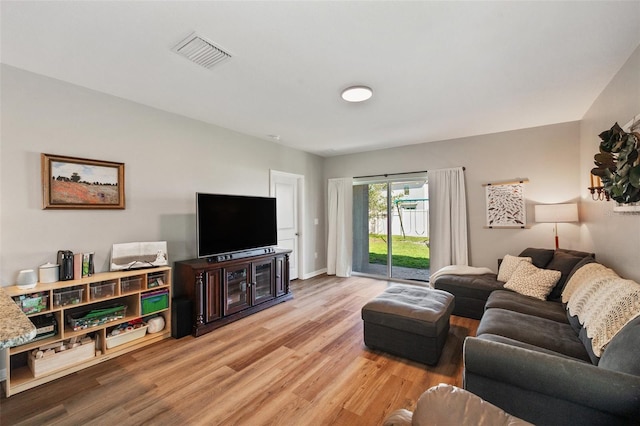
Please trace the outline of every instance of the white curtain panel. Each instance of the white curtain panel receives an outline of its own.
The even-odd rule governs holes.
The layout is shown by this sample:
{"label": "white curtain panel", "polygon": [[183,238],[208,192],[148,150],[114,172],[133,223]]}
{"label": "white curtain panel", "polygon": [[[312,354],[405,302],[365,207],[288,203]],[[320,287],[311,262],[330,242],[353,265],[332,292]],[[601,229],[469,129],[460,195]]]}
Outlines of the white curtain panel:
{"label": "white curtain panel", "polygon": [[454,265],[468,265],[468,241],[466,197],[463,167],[428,171],[429,200],[430,215],[429,219],[430,239],[430,270],[434,272],[445,266]]}
{"label": "white curtain panel", "polygon": [[337,178],[328,180],[328,226],[327,271],[328,275],[335,275],[341,277],[351,277],[352,267],[352,196],[353,198],[352,178]]}

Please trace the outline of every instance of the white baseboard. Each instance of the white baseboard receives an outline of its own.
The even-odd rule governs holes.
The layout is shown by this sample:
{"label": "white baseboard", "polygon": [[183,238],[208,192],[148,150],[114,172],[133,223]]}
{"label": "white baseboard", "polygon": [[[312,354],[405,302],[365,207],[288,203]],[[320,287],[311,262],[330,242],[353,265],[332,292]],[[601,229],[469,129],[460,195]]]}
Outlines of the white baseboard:
{"label": "white baseboard", "polygon": [[303,280],[309,279],[319,275],[323,274],[327,272],[327,270],[328,269],[324,268],[320,270],[319,270],[309,273],[304,274],[301,278]]}
{"label": "white baseboard", "polygon": [[5,381],[6,379],[6,369],[1,369],[0,372],[0,382]]}

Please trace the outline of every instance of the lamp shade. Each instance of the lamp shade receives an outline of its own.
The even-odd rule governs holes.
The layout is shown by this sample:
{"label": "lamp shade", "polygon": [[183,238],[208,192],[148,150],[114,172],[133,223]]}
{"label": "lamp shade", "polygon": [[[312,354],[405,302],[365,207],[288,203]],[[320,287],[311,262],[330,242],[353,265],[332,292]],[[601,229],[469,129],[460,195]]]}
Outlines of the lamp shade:
{"label": "lamp shade", "polygon": [[536,222],[549,223],[574,222],[578,222],[578,211],[576,202],[569,204],[559,204],[539,205],[535,205],[535,218]]}

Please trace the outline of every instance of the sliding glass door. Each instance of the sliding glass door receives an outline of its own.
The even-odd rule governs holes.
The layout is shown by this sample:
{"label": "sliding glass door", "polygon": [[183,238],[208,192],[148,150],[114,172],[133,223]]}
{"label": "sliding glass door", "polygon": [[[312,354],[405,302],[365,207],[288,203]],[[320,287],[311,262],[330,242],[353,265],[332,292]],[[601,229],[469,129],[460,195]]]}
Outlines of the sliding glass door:
{"label": "sliding glass door", "polygon": [[380,179],[354,179],[353,196],[353,271],[365,274],[399,279],[427,281],[429,277],[429,215],[428,188],[426,174],[412,174]]}

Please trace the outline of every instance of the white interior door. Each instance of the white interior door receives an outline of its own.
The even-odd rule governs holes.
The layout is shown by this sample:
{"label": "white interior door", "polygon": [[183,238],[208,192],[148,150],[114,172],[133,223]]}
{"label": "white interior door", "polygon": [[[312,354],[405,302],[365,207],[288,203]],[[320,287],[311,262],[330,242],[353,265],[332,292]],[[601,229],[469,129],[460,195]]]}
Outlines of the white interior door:
{"label": "white interior door", "polygon": [[297,279],[299,273],[298,269],[300,254],[299,252],[300,236],[299,228],[300,224],[299,205],[301,176],[289,174],[283,172],[271,171],[271,196],[276,197],[278,246],[284,248],[292,250],[290,257],[290,279]]}

